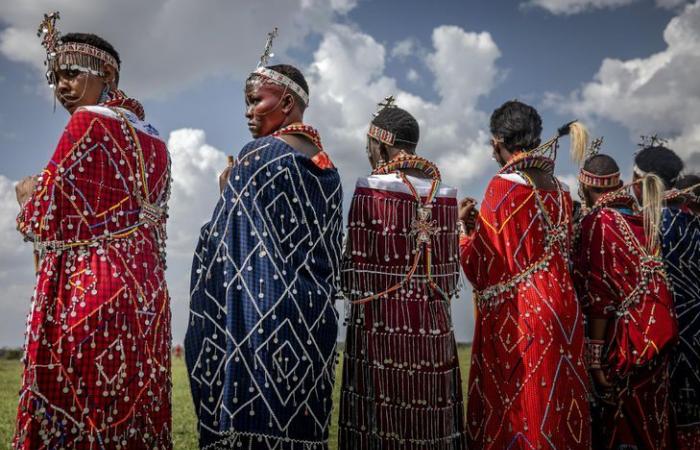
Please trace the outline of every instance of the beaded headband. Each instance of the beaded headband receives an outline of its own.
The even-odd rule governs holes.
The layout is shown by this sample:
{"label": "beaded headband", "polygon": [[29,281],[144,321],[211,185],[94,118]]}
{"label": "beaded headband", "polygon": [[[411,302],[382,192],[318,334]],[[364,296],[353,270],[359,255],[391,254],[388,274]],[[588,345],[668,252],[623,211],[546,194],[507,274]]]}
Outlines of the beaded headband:
{"label": "beaded headband", "polygon": [[599,188],[614,188],[619,187],[621,183],[620,178],[620,171],[605,175],[596,175],[581,168],[578,179],[581,184],[592,187]]}
{"label": "beaded headband", "polygon": [[44,15],[44,20],[40,24],[36,35],[41,38],[47,54],[45,64],[47,68],[46,77],[50,87],[54,87],[56,83],[55,72],[59,70],[74,70],[99,76],[104,76],[103,65],[108,64],[119,70],[119,65],[115,57],[103,50],[89,44],[72,42],[63,43],[60,38],[60,33],[56,27],[56,21],[61,18],[59,11]]}
{"label": "beaded headband", "polygon": [[[417,142],[410,141],[403,139],[397,139],[396,134],[371,123],[367,135],[389,146],[393,146],[395,142],[400,142],[417,145]],[[394,96],[389,96],[385,97],[384,101],[377,104],[379,108],[373,115],[375,118],[383,109],[390,108],[396,108]]]}
{"label": "beaded headband", "polygon": [[309,106],[309,94],[297,83],[290,78],[283,74],[265,67],[268,63],[270,58],[274,56],[272,52],[272,44],[274,39],[278,34],[278,29],[275,27],[272,32],[268,33],[266,44],[262,55],[255,71],[251,72],[248,78],[249,79],[255,76],[261,77],[291,90],[300,97],[305,106]]}
{"label": "beaded headband", "polygon": [[[609,174],[603,175],[598,175],[591,172],[587,171],[582,167],[579,172],[578,181],[584,185],[596,188],[616,188],[621,186],[620,173],[619,171]],[[594,139],[586,152],[586,161],[587,161],[599,154],[603,141],[603,137]]]}

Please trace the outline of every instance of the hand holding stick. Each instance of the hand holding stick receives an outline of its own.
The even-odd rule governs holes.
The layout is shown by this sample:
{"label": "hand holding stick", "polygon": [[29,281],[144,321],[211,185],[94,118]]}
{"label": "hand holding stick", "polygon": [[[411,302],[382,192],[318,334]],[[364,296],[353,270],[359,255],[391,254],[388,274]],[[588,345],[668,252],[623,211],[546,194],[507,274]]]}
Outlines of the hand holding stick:
{"label": "hand holding stick", "polygon": [[228,179],[235,162],[233,156],[227,155],[227,161],[228,165],[219,176],[219,181],[220,193],[224,193],[223,192],[228,182]]}

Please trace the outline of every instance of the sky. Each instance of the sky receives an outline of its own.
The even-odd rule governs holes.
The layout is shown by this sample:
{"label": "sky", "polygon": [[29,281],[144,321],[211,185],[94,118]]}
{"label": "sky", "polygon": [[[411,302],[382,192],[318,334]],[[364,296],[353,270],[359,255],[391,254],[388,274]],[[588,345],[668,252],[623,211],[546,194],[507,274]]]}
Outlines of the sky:
{"label": "sky", "polygon": [[[468,0],[429,2],[418,0],[230,0],[123,0],[0,0],[0,315],[0,346],[21,346],[34,283],[31,249],[15,231],[16,202],[13,184],[25,176],[40,172],[50,157],[69,116],[59,107],[56,112],[43,76],[43,51],[35,32],[44,12],[60,10],[59,30],[97,33],[112,43],[123,57],[120,87],[144,103],[148,120],[166,137],[172,157],[173,183],[168,230],[168,280],[172,301],[174,343],[183,341],[187,323],[190,264],[200,226],[209,219],[218,196],[217,177],[226,164],[226,155],[235,154],[250,140],[244,118],[243,84],[248,73],[254,69],[270,29],[279,27],[272,63],[292,63],[304,71],[311,89],[306,121],[319,129],[326,149],[341,173],[347,209],[356,178],[370,172],[364,149],[366,130],[377,103],[388,95],[395,95],[398,105],[414,114],[422,127],[418,153],[438,163],[445,183],[459,187],[460,196],[480,197],[497,167],[490,157],[488,121],[491,112],[506,100],[517,99],[534,105],[543,116],[545,138],[569,120],[582,119],[593,136],[605,137],[602,151],[616,158],[628,180],[639,135],[659,133],[684,160],[688,173],[700,169],[700,1],[668,0]],[[469,284],[465,281],[461,296],[452,302],[455,331],[459,341],[470,341],[473,333],[473,309]],[[556,174],[575,190],[575,168],[563,143]]]}

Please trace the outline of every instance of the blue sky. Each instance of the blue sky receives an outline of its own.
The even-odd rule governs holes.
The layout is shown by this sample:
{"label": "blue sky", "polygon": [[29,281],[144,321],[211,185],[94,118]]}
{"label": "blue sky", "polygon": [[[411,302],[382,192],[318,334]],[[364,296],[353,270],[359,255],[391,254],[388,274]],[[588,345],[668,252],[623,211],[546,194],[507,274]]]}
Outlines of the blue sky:
{"label": "blue sky", "polygon": [[[169,139],[175,175],[170,227],[169,270],[175,341],[182,340],[187,316],[187,281],[198,226],[206,220],[216,200],[216,174],[224,166],[225,154],[236,153],[249,139],[243,116],[242,86],[246,73],[254,67],[268,31],[274,24],[280,27],[275,62],[292,62],[305,70],[311,86],[311,105],[306,118],[319,129],[329,152],[342,172],[346,197],[351,194],[355,177],[367,172],[363,135],[375,103],[391,93],[421,121],[423,138],[418,151],[440,163],[447,182],[459,186],[461,194],[479,197],[496,168],[487,149],[488,114],[504,101],[517,98],[535,105],[542,113],[546,134],[575,117],[586,121],[594,136],[605,135],[604,151],[615,156],[627,175],[639,133],[657,132],[671,140],[671,144],[688,162],[689,171],[700,167],[700,84],[695,81],[700,65],[700,4],[675,0],[580,0],[464,1],[275,0],[252,2],[216,0],[197,1],[180,0],[144,2],[0,0],[0,282],[4,287],[0,307],[7,325],[0,329],[0,345],[21,345],[32,286],[31,253],[13,229],[17,210],[12,183],[29,174],[39,172],[48,159],[68,116],[60,108],[54,113],[41,68],[42,50],[33,32],[44,11],[55,8],[62,12],[61,30],[96,32],[111,41],[123,56],[122,88],[143,101],[150,121]],[[458,338],[468,341],[472,331],[471,304],[466,291],[453,307]],[[576,170],[563,149],[557,171],[568,182]]]}

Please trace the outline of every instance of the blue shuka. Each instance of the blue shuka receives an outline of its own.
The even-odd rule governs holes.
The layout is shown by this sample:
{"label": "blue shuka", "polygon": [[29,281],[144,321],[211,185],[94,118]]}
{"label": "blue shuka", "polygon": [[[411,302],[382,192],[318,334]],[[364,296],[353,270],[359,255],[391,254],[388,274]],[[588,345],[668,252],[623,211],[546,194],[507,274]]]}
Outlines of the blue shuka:
{"label": "blue shuka", "polygon": [[276,137],[264,137],[250,142],[240,153],[210,222],[202,228],[192,267],[190,317],[185,343],[191,389],[199,422],[200,448],[289,449],[326,449],[332,404],[338,319],[335,307],[342,239],[342,196],[340,179],[336,169],[320,169],[310,160]]}
{"label": "blue shuka", "polygon": [[676,424],[678,437],[682,441],[692,440],[696,443],[686,448],[698,448],[694,445],[700,444],[700,377],[700,217],[689,212],[676,208],[667,207],[663,209],[662,242],[663,255],[674,295],[674,303],[679,324],[679,344],[671,361],[671,402]]}

